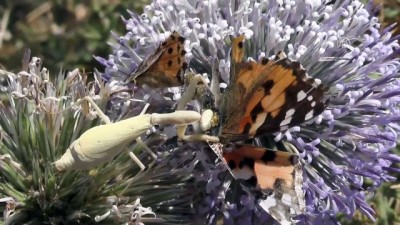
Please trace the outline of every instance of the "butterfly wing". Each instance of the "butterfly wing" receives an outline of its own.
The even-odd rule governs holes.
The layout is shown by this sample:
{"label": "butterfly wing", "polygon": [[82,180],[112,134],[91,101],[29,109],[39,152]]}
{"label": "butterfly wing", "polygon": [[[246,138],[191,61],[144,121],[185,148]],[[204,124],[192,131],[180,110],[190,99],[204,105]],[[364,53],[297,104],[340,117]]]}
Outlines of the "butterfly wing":
{"label": "butterfly wing", "polygon": [[246,145],[238,145],[236,149],[229,153],[224,153],[223,157],[234,177],[243,181],[243,185],[247,187],[251,190],[261,191],[262,195],[258,201],[259,205],[275,219],[281,224],[294,224],[293,217],[305,213],[305,206],[304,193],[302,189],[302,183],[303,183],[301,166],[298,160],[298,156],[282,151],[274,151],[259,147]]}
{"label": "butterfly wing", "polygon": [[152,88],[160,88],[180,86],[183,85],[183,76],[187,66],[187,64],[185,61],[185,52],[183,44],[185,39],[181,36],[175,30],[168,39],[160,45],[157,49],[154,54],[145,59],[138,67],[136,71],[130,76],[129,81],[132,81],[141,86],[141,85],[145,84]]}
{"label": "butterfly wing", "polygon": [[317,80],[307,76],[305,71],[298,62],[293,62],[287,58],[283,53],[279,53],[277,57],[273,60],[263,59],[258,62],[252,61],[243,61],[244,50],[243,37],[239,37],[233,40],[231,63],[231,78],[229,87],[224,96],[223,111],[223,125],[221,137],[233,140],[239,140],[253,137],[268,133],[277,132],[302,123],[313,118],[322,112],[326,106],[326,102],[324,98],[325,87]]}

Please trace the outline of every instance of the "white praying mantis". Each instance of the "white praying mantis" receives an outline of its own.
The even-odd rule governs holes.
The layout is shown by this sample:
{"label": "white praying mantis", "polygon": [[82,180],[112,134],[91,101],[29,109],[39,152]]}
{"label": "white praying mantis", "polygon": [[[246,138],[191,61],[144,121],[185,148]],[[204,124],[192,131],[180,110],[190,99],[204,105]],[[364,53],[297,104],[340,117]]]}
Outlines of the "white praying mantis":
{"label": "white praying mantis", "polygon": [[[61,171],[68,170],[80,170],[91,169],[97,166],[112,160],[116,156],[125,150],[126,146],[135,140],[139,144],[156,159],[157,156],[141,140],[139,136],[155,125],[177,125],[177,135],[180,140],[189,141],[206,141],[215,142],[219,141],[218,137],[210,136],[203,134],[184,135],[188,125],[196,122],[200,122],[200,126],[203,129],[209,128],[212,121],[212,112],[207,111],[202,115],[195,111],[183,110],[185,106],[194,96],[196,87],[199,82],[205,82],[201,75],[197,74],[191,79],[187,90],[182,97],[175,112],[162,114],[152,113],[154,114],[145,114],[148,104],[144,109],[140,115],[113,123],[109,119],[96,104],[91,97],[85,97],[74,104],[80,104],[85,101],[90,103],[105,124],[94,127],[86,131],[76,140],[72,143],[61,158],[54,163],[57,170]],[[138,164],[142,171],[146,168],[143,164],[131,151],[128,155]]]}

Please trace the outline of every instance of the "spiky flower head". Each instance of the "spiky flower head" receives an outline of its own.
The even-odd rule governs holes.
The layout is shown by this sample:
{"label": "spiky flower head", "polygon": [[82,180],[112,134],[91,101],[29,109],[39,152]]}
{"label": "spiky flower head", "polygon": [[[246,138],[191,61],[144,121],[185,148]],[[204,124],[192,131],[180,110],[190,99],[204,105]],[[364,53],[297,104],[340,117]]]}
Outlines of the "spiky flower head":
{"label": "spiky flower head", "polygon": [[[124,81],[145,58],[154,52],[160,42],[164,41],[173,31],[178,31],[185,39],[186,58],[189,68],[210,78],[214,67],[218,63],[218,71],[223,84],[229,81],[229,66],[230,37],[245,34],[247,41],[246,56],[258,59],[265,56],[270,57],[282,49],[291,59],[300,61],[311,77],[317,78],[330,88],[327,92],[330,102],[326,110],[311,123],[292,128],[285,132],[273,135],[267,145],[280,141],[301,156],[306,178],[304,184],[308,215],[303,222],[310,221],[314,224],[326,224],[326,221],[335,221],[334,216],[340,213],[351,216],[358,209],[373,220],[375,211],[365,202],[369,195],[384,182],[396,179],[388,173],[396,170],[390,166],[394,162],[398,162],[400,158],[390,152],[396,145],[399,118],[398,114],[399,94],[399,61],[395,57],[399,50],[398,37],[392,37],[390,32],[394,26],[383,29],[375,16],[376,10],[371,4],[365,5],[359,1],[340,0],[336,1],[308,1],[286,0],[261,1],[237,0],[228,1],[216,0],[205,1],[201,0],[190,1],[154,0],[151,4],[145,7],[142,15],[131,13],[130,18],[124,20],[127,30],[126,34],[119,37],[115,35],[116,42],[112,45],[114,52],[108,59],[98,58],[106,67],[103,77],[115,81]],[[245,225],[263,218],[262,213],[257,213],[252,201],[247,200],[246,195],[235,202],[229,202],[224,195],[227,186],[217,172],[208,172],[206,189],[204,189],[205,203],[199,207],[199,215],[207,214],[212,222],[216,212],[222,212],[226,221],[241,220]],[[179,91],[170,89],[179,99]]]}
{"label": "spiky flower head", "polygon": [[[2,81],[1,89],[4,100],[0,103],[0,206],[3,213],[1,220],[3,224],[126,224],[161,223],[165,224],[188,223],[194,210],[191,205],[193,197],[190,191],[194,188],[193,183],[186,182],[191,179],[190,171],[180,169],[169,161],[160,162],[145,171],[141,171],[137,164],[133,163],[124,151],[111,162],[90,170],[76,171],[72,170],[59,172],[53,163],[61,157],[73,141],[78,140],[85,131],[102,123],[97,117],[93,107],[85,102],[77,104],[78,100],[89,95],[103,110],[107,111],[112,121],[121,120],[128,116],[126,112],[133,113],[142,106],[129,107],[128,103],[119,105],[107,106],[107,102],[119,102],[110,95],[116,90],[96,77],[94,81],[88,82],[88,75],[75,70],[68,73],[66,78],[62,72],[52,81],[49,77],[49,71],[43,67],[40,59],[35,57],[30,60],[28,53],[24,60],[22,71],[16,74],[0,70]],[[155,134],[146,139],[145,143],[150,146],[163,141],[165,137]],[[140,159],[147,167],[155,161],[145,152]],[[138,155],[144,150],[138,145],[128,145],[128,150]]]}

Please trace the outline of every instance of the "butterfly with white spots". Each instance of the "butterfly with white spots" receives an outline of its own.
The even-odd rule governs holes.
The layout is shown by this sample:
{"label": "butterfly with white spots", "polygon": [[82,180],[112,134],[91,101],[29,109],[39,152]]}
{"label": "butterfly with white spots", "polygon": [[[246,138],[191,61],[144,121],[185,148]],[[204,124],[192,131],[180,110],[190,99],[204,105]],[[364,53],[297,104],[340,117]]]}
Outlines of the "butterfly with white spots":
{"label": "butterfly with white spots", "polygon": [[[301,124],[321,114],[328,105],[328,101],[325,97],[326,87],[322,85],[320,80],[309,77],[299,62],[289,60],[283,52],[279,52],[273,60],[265,58],[258,61],[244,60],[244,35],[232,39],[230,80],[227,89],[220,95],[221,105],[217,107],[219,122],[217,133],[220,142],[210,145],[220,158],[224,161],[234,177],[240,180],[244,186],[261,194],[257,195],[259,205],[265,210],[276,220],[283,225],[295,224],[294,217],[305,213],[305,204],[303,187],[303,173],[299,156],[280,149],[273,150],[262,147],[241,144],[245,141],[273,134]],[[229,150],[223,145],[230,145]]]}

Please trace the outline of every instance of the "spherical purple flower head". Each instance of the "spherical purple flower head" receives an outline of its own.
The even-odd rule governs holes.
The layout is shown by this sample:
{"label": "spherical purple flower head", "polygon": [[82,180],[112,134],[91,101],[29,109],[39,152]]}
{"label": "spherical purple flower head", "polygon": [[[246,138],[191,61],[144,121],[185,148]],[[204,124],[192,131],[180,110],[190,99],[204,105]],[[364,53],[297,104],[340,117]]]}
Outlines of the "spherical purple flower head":
{"label": "spherical purple flower head", "polygon": [[[283,49],[290,59],[300,61],[310,76],[321,80],[329,89],[326,94],[330,101],[326,110],[314,120],[300,126],[291,128],[286,132],[275,134],[275,141],[282,141],[302,157],[305,177],[304,189],[306,194],[307,212],[308,216],[305,220],[322,224],[328,219],[340,212],[351,216],[357,208],[373,220],[373,210],[366,202],[366,195],[376,189],[381,183],[396,179],[387,173],[396,170],[390,167],[392,163],[400,161],[399,157],[389,152],[396,146],[397,133],[400,127],[397,123],[400,118],[398,114],[399,94],[399,73],[400,65],[395,56],[399,51],[398,37],[391,37],[390,28],[380,31],[380,24],[374,14],[373,5],[364,5],[358,1],[302,1],[292,0],[253,2],[255,1],[212,1],[158,0],[145,7],[144,12],[141,16],[132,13],[132,18],[125,20],[128,33],[118,38],[118,43],[114,45],[114,54],[107,60],[98,58],[107,66],[103,77],[122,81],[133,72],[144,58],[155,51],[159,43],[167,38],[173,31],[177,31],[186,38],[185,46],[190,67],[197,72],[211,74],[214,63],[218,61],[220,76],[225,83],[229,81],[229,35],[245,34],[246,38],[246,56],[258,59],[264,56],[270,57]],[[225,206],[229,212],[238,211],[233,207]]]}

